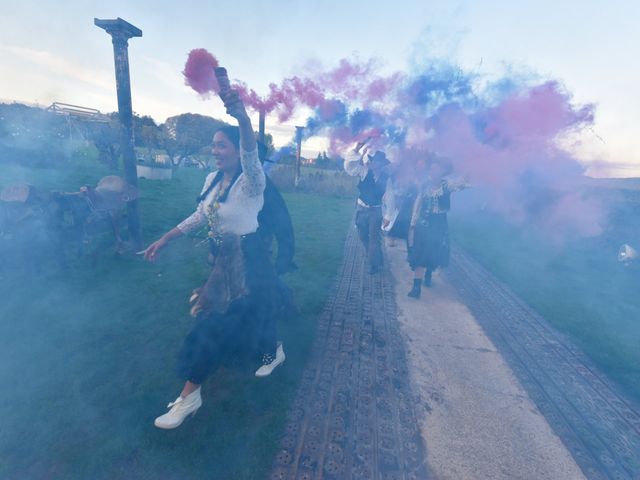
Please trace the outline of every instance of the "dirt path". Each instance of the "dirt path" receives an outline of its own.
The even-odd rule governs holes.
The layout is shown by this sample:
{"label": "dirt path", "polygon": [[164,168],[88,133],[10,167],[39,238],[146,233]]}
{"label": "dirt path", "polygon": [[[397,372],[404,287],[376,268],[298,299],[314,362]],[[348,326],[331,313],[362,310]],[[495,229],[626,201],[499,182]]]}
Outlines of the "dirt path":
{"label": "dirt path", "polygon": [[593,479],[640,479],[640,406],[621,392],[568,337],[560,333],[509,289],[462,250],[454,248],[447,277],[484,331],[500,352],[525,390],[588,478]]}
{"label": "dirt path", "polygon": [[559,334],[506,287],[463,252],[455,249],[446,276],[435,276],[433,288],[423,290],[423,298],[418,301],[405,296],[412,280],[402,245],[386,248],[387,262],[383,272],[371,276],[353,227],[346,241],[343,262],[319,323],[316,340],[292,405],[271,474],[272,479],[304,479],[341,480],[376,479],[509,480],[640,479],[640,415],[638,408],[621,394],[568,339]]}
{"label": "dirt path", "polygon": [[411,381],[422,400],[422,410],[419,416],[422,432],[428,446],[427,460],[434,477],[440,479],[548,479],[568,480],[584,478],[578,466],[523,389],[502,357],[484,333],[468,309],[456,295],[452,287],[439,275],[435,275],[433,288],[424,288],[420,301],[405,296],[410,287],[411,272],[405,260],[406,250],[403,245],[387,248],[387,254],[396,283],[398,313],[402,331],[406,339]]}

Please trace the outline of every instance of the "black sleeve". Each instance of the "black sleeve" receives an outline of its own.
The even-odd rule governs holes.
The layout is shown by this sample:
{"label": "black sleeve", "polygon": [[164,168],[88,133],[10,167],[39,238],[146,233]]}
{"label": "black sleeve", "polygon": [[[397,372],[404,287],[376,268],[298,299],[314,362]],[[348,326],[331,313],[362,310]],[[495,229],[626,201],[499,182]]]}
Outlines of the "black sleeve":
{"label": "black sleeve", "polygon": [[295,240],[293,227],[289,211],[282,196],[275,186],[267,176],[266,186],[264,196],[264,206],[261,215],[261,228],[273,235],[276,239],[277,243],[277,252],[275,264],[276,270],[279,275],[285,273],[298,269],[293,260],[295,251]]}

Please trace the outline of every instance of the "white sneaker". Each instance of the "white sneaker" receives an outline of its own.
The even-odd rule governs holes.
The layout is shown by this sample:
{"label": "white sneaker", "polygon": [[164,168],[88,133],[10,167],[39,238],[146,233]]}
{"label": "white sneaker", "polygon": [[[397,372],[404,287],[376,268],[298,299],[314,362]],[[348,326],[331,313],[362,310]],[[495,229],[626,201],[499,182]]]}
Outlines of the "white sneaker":
{"label": "white sneaker", "polygon": [[202,401],[200,393],[200,388],[183,398],[180,396],[173,402],[169,403],[167,407],[171,410],[163,415],[156,418],[154,423],[156,427],[163,429],[171,429],[179,427],[188,415],[194,415],[201,406],[202,405]]}
{"label": "white sneaker", "polygon": [[255,377],[265,377],[270,375],[274,369],[285,361],[286,357],[283,348],[282,343],[278,342],[275,358],[270,361],[267,356],[263,357],[268,362],[261,366],[255,373]]}

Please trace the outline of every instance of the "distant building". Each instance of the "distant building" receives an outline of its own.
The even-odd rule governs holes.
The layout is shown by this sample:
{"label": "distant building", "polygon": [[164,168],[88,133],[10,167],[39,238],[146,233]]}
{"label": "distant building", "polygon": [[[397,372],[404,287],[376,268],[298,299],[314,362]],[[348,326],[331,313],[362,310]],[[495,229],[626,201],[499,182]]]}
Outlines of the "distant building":
{"label": "distant building", "polygon": [[157,153],[155,156],[155,162],[156,164],[165,165],[171,165],[171,160],[169,156],[165,153]]}

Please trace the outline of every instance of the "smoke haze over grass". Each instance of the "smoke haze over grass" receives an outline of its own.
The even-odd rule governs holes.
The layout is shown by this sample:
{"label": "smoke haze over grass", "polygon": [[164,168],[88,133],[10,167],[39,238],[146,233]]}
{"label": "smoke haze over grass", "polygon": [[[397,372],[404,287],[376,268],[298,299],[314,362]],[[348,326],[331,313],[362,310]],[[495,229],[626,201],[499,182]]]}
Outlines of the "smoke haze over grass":
{"label": "smoke haze over grass", "polygon": [[[182,239],[166,249],[157,264],[144,263],[140,258],[120,257],[113,252],[112,236],[97,237],[85,257],[69,257],[68,270],[62,270],[54,263],[46,263],[38,273],[22,268],[0,270],[0,382],[13,387],[4,389],[0,401],[14,406],[0,429],[0,478],[8,480],[30,478],[101,479],[130,478],[223,478],[246,479],[263,478],[271,464],[286,412],[311,346],[316,321],[341,258],[343,244],[351,213],[351,200],[316,195],[285,194],[296,232],[298,271],[286,276],[302,313],[279,325],[289,361],[265,382],[252,376],[256,366],[223,368],[204,385],[205,405],[196,418],[171,433],[154,428],[153,420],[179,392],[182,383],[175,374],[175,360],[182,341],[192,325],[187,300],[192,290],[207,278],[206,248],[195,246],[202,239]],[[156,238],[191,213],[206,172],[181,168],[172,181],[141,181],[143,233],[147,241]],[[42,187],[72,190],[81,182],[96,184],[102,173],[100,168],[81,172],[11,167],[0,182],[26,181]]]}

